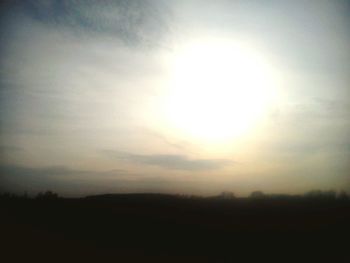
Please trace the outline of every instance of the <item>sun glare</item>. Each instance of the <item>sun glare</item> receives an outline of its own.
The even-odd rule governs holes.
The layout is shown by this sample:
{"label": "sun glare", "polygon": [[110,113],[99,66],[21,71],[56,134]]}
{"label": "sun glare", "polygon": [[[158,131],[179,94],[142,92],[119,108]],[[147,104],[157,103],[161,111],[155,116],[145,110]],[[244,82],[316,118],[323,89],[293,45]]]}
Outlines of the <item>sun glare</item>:
{"label": "sun glare", "polygon": [[258,123],[273,98],[273,75],[268,63],[254,50],[245,46],[226,41],[202,41],[188,45],[177,51],[172,63],[172,76],[170,92],[167,97],[165,114],[171,128],[181,133],[194,138],[208,140],[225,140],[239,136],[254,128]]}

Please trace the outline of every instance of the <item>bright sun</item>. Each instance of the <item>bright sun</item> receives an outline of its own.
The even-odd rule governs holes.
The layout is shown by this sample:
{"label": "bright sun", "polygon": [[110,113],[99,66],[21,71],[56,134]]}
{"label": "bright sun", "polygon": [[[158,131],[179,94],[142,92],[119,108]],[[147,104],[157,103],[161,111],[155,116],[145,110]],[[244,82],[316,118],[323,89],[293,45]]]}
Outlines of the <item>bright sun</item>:
{"label": "bright sun", "polygon": [[227,41],[211,41],[207,40],[184,46],[174,57],[172,65],[172,75],[170,92],[167,97],[165,114],[171,128],[194,138],[208,140],[224,140],[242,135],[252,129],[259,121],[273,98],[273,75],[268,63],[254,50],[245,46]]}

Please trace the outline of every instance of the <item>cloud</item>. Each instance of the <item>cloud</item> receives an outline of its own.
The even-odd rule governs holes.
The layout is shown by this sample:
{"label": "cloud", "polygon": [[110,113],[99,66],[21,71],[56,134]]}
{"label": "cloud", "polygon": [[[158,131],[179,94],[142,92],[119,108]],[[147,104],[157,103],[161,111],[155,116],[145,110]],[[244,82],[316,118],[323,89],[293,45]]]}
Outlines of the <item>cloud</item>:
{"label": "cloud", "polygon": [[173,170],[201,171],[212,170],[220,169],[229,164],[233,162],[226,159],[191,159],[184,155],[168,154],[155,154],[149,155],[135,154],[124,152],[110,150],[106,150],[103,152],[114,158],[142,164],[151,165]]}
{"label": "cloud", "polygon": [[16,153],[23,150],[21,147],[14,146],[10,145],[0,145],[0,153],[14,152]]}
{"label": "cloud", "polygon": [[124,170],[118,169],[103,171],[98,171],[74,169],[66,166],[54,166],[32,167],[23,166],[13,164],[15,165],[0,165],[0,191],[10,191],[20,193],[27,191],[30,193],[34,193],[39,191],[52,190],[71,195],[80,195],[85,192],[93,192],[96,190],[103,192],[103,188],[107,191],[109,190],[108,185],[115,187],[119,185],[118,182],[128,181],[133,179],[133,175]]}
{"label": "cloud", "polygon": [[320,108],[324,109],[324,115],[322,115],[326,118],[330,118],[343,119],[348,120],[350,116],[350,102],[344,99],[331,99],[317,98],[316,100],[315,98],[315,103],[318,103]]}
{"label": "cloud", "polygon": [[330,141],[312,141],[307,141],[289,143],[284,142],[282,143],[278,143],[269,147],[274,151],[275,151],[279,154],[292,154],[296,155],[300,158],[300,155],[323,154],[331,155],[340,153],[348,155],[350,152],[350,143],[348,140]]}
{"label": "cloud", "polygon": [[3,174],[14,176],[30,176],[35,177],[50,176],[57,176],[74,175],[87,173],[87,171],[71,169],[65,166],[56,166],[38,167],[34,168],[15,165],[3,165],[1,166],[0,167],[0,175],[5,175]]}
{"label": "cloud", "polygon": [[26,192],[30,195],[34,195],[41,191],[51,190],[63,196],[83,196],[93,194],[111,193],[152,192],[159,192],[176,193],[186,191],[191,192],[200,185],[204,186],[202,181],[196,182],[186,180],[170,178],[166,178],[162,176],[144,176],[141,174],[136,174],[121,170],[94,171],[74,169],[64,166],[29,167],[17,165],[0,165],[0,192],[10,192],[20,194]]}
{"label": "cloud", "polygon": [[61,177],[68,176],[73,176],[84,175],[82,176],[91,175],[95,175],[100,176],[104,175],[109,176],[109,175],[128,174],[125,170],[120,169],[116,169],[105,171],[100,172],[88,170],[73,169],[66,166],[55,166],[33,167],[29,167],[17,165],[0,165],[0,175],[4,175],[29,177],[31,176],[38,177],[50,177],[57,176]]}
{"label": "cloud", "polygon": [[77,33],[101,33],[116,36],[128,44],[148,44],[161,37],[166,30],[167,26],[166,20],[169,12],[167,7],[160,1],[139,0],[131,1],[122,0],[116,1],[109,0],[101,2],[99,1],[49,0],[45,1],[29,0],[7,4],[7,9],[11,11],[53,28],[59,28],[71,30]]}
{"label": "cloud", "polygon": [[69,176],[76,174],[81,174],[83,171],[73,170],[63,166],[47,167],[26,167],[18,165],[0,165],[0,191],[13,191],[18,192],[25,191],[34,192],[48,190],[48,189],[56,191],[56,189],[61,187],[62,183],[62,180],[64,177],[69,178]]}

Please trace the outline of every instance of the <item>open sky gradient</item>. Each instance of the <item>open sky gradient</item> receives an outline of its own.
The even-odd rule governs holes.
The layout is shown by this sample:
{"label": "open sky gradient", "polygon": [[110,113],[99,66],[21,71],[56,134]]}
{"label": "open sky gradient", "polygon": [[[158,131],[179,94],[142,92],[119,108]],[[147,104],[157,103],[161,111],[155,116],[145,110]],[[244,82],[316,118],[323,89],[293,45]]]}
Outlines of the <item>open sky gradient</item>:
{"label": "open sky gradient", "polygon": [[[165,192],[209,195],[228,190],[244,196],[254,190],[274,193],[300,193],[312,189],[350,190],[350,5],[348,1],[165,1],[158,0],[80,1],[61,0],[33,1],[4,1],[1,7],[0,36],[0,190],[6,191],[35,193],[49,189],[64,195],[79,195],[110,192]],[[224,141],[211,141],[176,132],[167,123],[164,107],[172,81],[171,61],[177,56],[179,48],[188,43],[206,41],[204,39],[227,40],[245,43],[259,51],[274,68],[277,84],[278,96],[261,114],[259,124],[248,132]],[[224,115],[226,122],[235,121]],[[189,103],[196,108],[196,100]],[[199,86],[198,99],[202,95]]]}

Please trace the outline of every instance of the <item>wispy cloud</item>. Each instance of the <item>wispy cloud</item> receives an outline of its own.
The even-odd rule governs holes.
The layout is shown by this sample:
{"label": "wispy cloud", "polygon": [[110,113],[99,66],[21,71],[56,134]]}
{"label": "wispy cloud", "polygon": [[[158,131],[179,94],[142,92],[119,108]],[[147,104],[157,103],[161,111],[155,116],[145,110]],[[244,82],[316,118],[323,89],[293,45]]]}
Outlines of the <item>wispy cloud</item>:
{"label": "wispy cloud", "polygon": [[111,157],[128,161],[147,165],[151,165],[173,170],[201,171],[208,170],[213,170],[222,168],[225,166],[233,163],[232,161],[225,159],[191,159],[185,155],[169,154],[154,154],[150,155],[136,154],[125,152],[116,151],[110,150],[104,150],[103,152]]}

